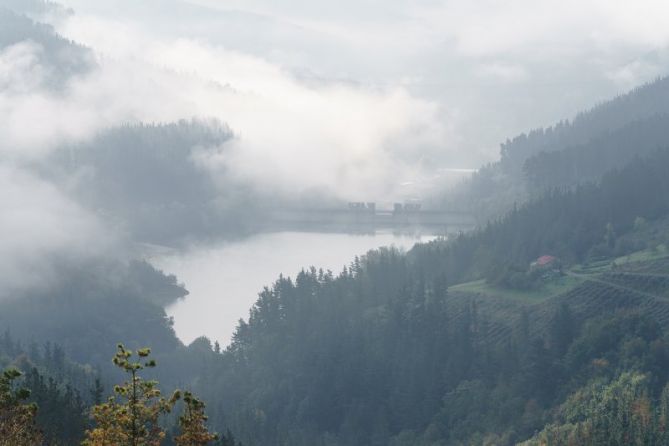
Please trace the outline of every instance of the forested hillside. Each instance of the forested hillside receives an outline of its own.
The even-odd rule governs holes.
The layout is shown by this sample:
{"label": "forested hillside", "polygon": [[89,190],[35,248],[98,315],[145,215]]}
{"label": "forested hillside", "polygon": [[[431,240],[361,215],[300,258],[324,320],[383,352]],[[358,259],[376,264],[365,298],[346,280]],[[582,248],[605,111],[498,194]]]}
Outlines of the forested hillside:
{"label": "forested hillside", "polygon": [[61,37],[47,24],[36,22],[22,13],[31,13],[38,14],[47,12],[50,6],[42,2],[18,1],[1,0],[0,5],[0,49],[11,49],[10,57],[23,57],[23,63],[30,63],[34,65],[34,76],[43,76],[46,87],[57,90],[63,88],[71,76],[83,74],[95,66],[95,61],[92,53],[89,49]]}
{"label": "forested hillside", "polygon": [[519,171],[527,159],[542,152],[550,152],[562,150],[568,147],[583,144],[599,136],[619,129],[637,121],[643,121],[658,115],[666,115],[669,111],[669,106],[666,102],[669,98],[669,78],[665,77],[644,85],[578,114],[572,121],[563,121],[553,126],[542,129],[537,129],[518,136],[501,144],[501,166],[508,171],[514,170]]}
{"label": "forested hillside", "polygon": [[122,341],[134,347],[151,343],[160,352],[170,353],[180,345],[165,314],[164,306],[186,295],[187,291],[176,282],[176,278],[164,276],[146,263],[136,262],[116,262],[98,259],[90,260],[85,264],[60,259],[60,266],[53,272],[60,280],[50,283],[48,288],[36,287],[0,300],[0,326],[19,339],[40,344],[48,341],[59,342],[71,359],[96,366],[106,364],[117,342]]}
{"label": "forested hillside", "polygon": [[666,214],[669,210],[667,195],[669,188],[666,172],[669,161],[669,151],[659,150],[648,157],[636,159],[619,171],[614,171],[604,176],[599,184],[589,183],[564,191],[552,190],[526,205],[515,208],[503,218],[489,223],[472,234],[463,236],[449,243],[436,243],[420,246],[415,250],[424,253],[417,258],[425,261],[426,268],[447,272],[451,281],[463,281],[485,276],[491,279],[496,275],[516,269],[524,270],[532,260],[544,254],[556,255],[571,263],[585,262],[589,257],[622,255],[634,247],[626,246],[616,236],[628,232],[634,225],[637,218],[656,219]]}
{"label": "forested hillside", "polygon": [[41,175],[50,179],[63,188],[85,207],[104,216],[109,223],[128,232],[135,241],[170,244],[187,237],[204,237],[215,234],[237,234],[253,231],[249,216],[258,213],[251,193],[244,193],[243,186],[216,174],[208,167],[209,158],[225,152],[225,145],[233,136],[226,126],[216,121],[203,121],[193,120],[167,124],[146,125],[142,124],[128,125],[102,132],[90,141],[81,144],[61,146],[45,161],[33,166]]}
{"label": "forested hillside", "polygon": [[[14,337],[39,345],[52,340],[62,345],[60,356],[95,366],[106,385],[118,378],[105,364],[118,340],[131,346],[152,345],[161,366],[156,375],[164,386],[186,387],[205,397],[211,427],[220,432],[230,431],[246,445],[392,445],[513,444],[559,437],[559,444],[596,438],[592,444],[626,444],[628,434],[662,443],[669,350],[669,283],[667,271],[669,212],[669,149],[654,151],[604,175],[599,182],[547,192],[470,234],[417,246],[407,253],[385,248],[356,259],[341,274],[312,269],[292,279],[283,277],[262,292],[247,321],[241,321],[231,344],[223,350],[202,337],[186,348],[177,340],[161,305],[186,294],[174,277],[165,277],[144,263],[101,263],[95,268],[64,271],[62,285],[0,302],[0,322]],[[116,162],[111,153],[92,151],[92,164],[113,170]],[[559,259],[559,266],[539,270],[530,264],[541,255]],[[597,402],[623,392],[624,405],[613,409]],[[63,375],[53,394],[56,399],[67,393],[67,376]],[[626,419],[617,429],[607,428],[603,421],[614,415]],[[23,365],[29,382],[36,382],[29,362]],[[51,356],[35,347],[29,357]],[[14,347],[13,362],[22,365],[18,347]],[[74,392],[69,394],[75,408],[82,409]],[[655,416],[637,416],[638,406]],[[81,431],[57,435],[84,436]],[[178,158],[189,152],[176,148]]]}
{"label": "forested hillside", "polygon": [[551,127],[536,129],[518,136],[501,144],[500,160],[485,166],[449,193],[445,205],[472,210],[482,222],[502,215],[515,204],[519,204],[557,187],[570,187],[597,180],[610,169],[621,167],[635,157],[669,145],[669,136],[666,131],[667,115],[669,111],[669,78],[661,78],[579,114],[571,121],[562,121]]}
{"label": "forested hillside", "polygon": [[563,150],[546,152],[542,152],[527,159],[523,166],[523,172],[530,197],[539,195],[548,190],[567,187],[598,180],[607,172],[616,168],[620,168],[635,158],[645,156],[660,148],[666,147],[669,140],[669,114],[659,114],[644,120],[634,121],[616,130],[603,133],[583,144],[567,147]]}
{"label": "forested hillside", "polygon": [[[660,150],[647,159],[638,160],[622,170],[608,174],[600,184],[550,194],[515,211],[479,231],[450,241],[419,245],[406,255],[390,249],[372,252],[338,276],[317,270],[307,271],[292,280],[284,278],[262,293],[248,321],[240,324],[233,342],[209,377],[203,378],[204,389],[217,389],[214,399],[224,404],[223,424],[230,425],[244,441],[256,444],[341,444],[354,445],[513,444],[527,439],[553,419],[553,409],[584,386],[617,378],[623,371],[644,375],[648,404],[655,404],[666,382],[669,289],[660,283],[644,285],[636,281],[655,263],[631,262],[608,273],[612,260],[648,250],[661,257],[668,235],[648,228],[668,215],[666,170],[669,166],[669,152]],[[609,258],[598,272],[560,274],[554,279],[533,275],[529,262],[547,252],[561,257],[565,267]],[[596,414],[585,411],[574,418],[588,424]],[[618,444],[609,437],[602,444]],[[488,278],[482,282],[459,283]]]}
{"label": "forested hillside", "polygon": [[[187,91],[240,102],[229,110],[272,108],[240,119],[262,124],[240,126],[247,131],[269,130],[249,144],[220,118],[197,117],[148,124],[134,118],[140,104],[119,104],[119,115],[81,128],[63,118],[47,139],[31,138],[40,127],[40,102],[56,98],[51,107],[71,106],[75,117],[81,110],[65,99],[77,80],[104,68],[91,50],[62,37],[39,18],[73,13],[55,4],[36,0],[0,0],[0,100],[15,101],[16,116],[36,127],[7,126],[24,137],[2,144],[0,249],[0,446],[84,445],[95,446],[250,446],[669,445],[669,78],[661,78],[546,129],[533,130],[503,143],[499,161],[484,167],[444,198],[442,204],[472,211],[482,223],[472,231],[437,238],[406,251],[387,246],[354,257],[341,272],[311,267],[292,277],[280,276],[260,292],[246,319],[240,319],[228,346],[201,336],[186,346],[177,336],[169,307],[190,295],[183,279],[151,265],[152,253],[212,246],[272,228],[271,211],[341,204],[341,197],[320,181],[277,186],[271,162],[294,161],[296,176],[332,174],[333,182],[357,183],[357,174],[373,179],[380,170],[405,173],[403,145],[431,148],[438,139],[422,141],[401,122],[428,134],[451,134],[431,121],[443,104],[410,100],[410,90],[386,95],[308,75],[308,83],[281,63],[191,39],[153,40],[120,26],[130,37],[155,51],[144,86],[153,76],[189,84]],[[320,136],[294,137],[295,121],[305,127],[350,109],[322,105],[351,100],[356,107],[368,107],[384,122],[368,132],[365,113],[326,129],[334,156],[315,162]],[[187,56],[217,75],[175,75],[155,66]],[[271,160],[260,168],[227,161],[242,149]],[[250,262],[230,260],[260,278],[263,250]],[[210,81],[231,67],[238,71],[232,85]],[[380,111],[406,102],[413,106],[386,116]],[[102,98],[123,92],[124,76]],[[514,67],[495,67],[491,71],[516,77]],[[225,282],[220,300],[236,298]],[[233,96],[216,96],[211,92],[238,88]],[[412,109],[430,118],[413,122]],[[219,110],[207,100],[206,106],[192,110]],[[338,140],[339,132],[351,132],[351,139]],[[420,208],[410,199],[409,213]]]}
{"label": "forested hillside", "polygon": [[[0,340],[0,368],[4,370],[13,364],[24,370],[23,384],[30,393],[28,401],[36,404],[39,408],[36,420],[41,429],[46,444],[78,444],[83,438],[83,432],[88,426],[87,408],[100,397],[103,390],[98,372],[89,367],[81,366],[69,360],[61,346],[47,341],[41,345],[33,341],[27,347],[12,337],[9,332],[5,332]],[[0,412],[6,416],[6,409],[4,400]]]}

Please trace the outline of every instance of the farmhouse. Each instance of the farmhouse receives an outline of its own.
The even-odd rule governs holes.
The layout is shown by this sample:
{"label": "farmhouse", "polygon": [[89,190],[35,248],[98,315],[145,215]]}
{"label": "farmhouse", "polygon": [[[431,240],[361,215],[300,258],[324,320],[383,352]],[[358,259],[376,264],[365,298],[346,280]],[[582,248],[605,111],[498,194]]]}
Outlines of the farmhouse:
{"label": "farmhouse", "polygon": [[560,261],[557,257],[550,255],[542,255],[530,264],[530,271],[534,272],[540,276],[544,279],[550,279],[556,277],[562,276],[562,266]]}

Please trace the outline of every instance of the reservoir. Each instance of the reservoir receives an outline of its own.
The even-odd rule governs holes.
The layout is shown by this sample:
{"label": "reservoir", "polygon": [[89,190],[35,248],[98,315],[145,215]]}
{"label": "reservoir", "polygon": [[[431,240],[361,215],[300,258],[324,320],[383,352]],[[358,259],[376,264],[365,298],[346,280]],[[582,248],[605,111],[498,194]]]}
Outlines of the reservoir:
{"label": "reservoir", "polygon": [[434,236],[417,234],[407,235],[390,232],[377,232],[373,234],[323,233],[313,232],[276,232],[260,234],[241,240],[222,242],[205,246],[193,246],[184,251],[172,251],[152,257],[150,262],[167,273],[175,274],[191,293],[186,298],[167,308],[168,315],[174,317],[176,333],[186,345],[199,336],[206,336],[213,342],[217,340],[223,348],[228,345],[239,319],[246,319],[262,288],[270,285],[281,275],[293,277],[303,269],[313,266],[331,271],[336,275],[358,255],[383,246],[394,246],[408,251],[415,243],[433,240]]}

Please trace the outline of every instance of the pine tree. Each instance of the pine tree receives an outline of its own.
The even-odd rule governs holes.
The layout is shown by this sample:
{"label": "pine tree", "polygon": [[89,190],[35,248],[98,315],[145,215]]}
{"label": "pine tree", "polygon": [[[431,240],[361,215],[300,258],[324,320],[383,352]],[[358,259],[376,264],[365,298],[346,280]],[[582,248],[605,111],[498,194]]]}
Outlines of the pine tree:
{"label": "pine tree", "polygon": [[115,355],[113,359],[113,363],[128,374],[130,379],[121,385],[114,386],[114,395],[105,403],[93,407],[92,415],[97,427],[86,432],[86,439],[83,443],[84,446],[159,446],[165,437],[165,433],[158,423],[160,417],[170,412],[176,402],[180,397],[180,392],[176,391],[169,399],[162,397],[156,381],[145,381],[137,373],[143,369],[155,367],[156,363],[153,359],[149,359],[150,349],[146,348],[137,350],[137,359],[133,360],[133,352],[119,344]]}
{"label": "pine tree", "polygon": [[35,423],[37,408],[36,404],[24,404],[23,402],[30,396],[30,392],[24,388],[16,388],[15,381],[21,376],[21,372],[13,368],[5,371],[0,377],[0,446],[36,446],[42,444],[42,436]]}
{"label": "pine tree", "polygon": [[218,436],[209,432],[206,426],[207,417],[204,412],[205,404],[190,393],[185,391],[183,399],[185,405],[184,412],[179,419],[179,423],[182,433],[174,439],[177,446],[205,446],[211,442],[217,440]]}
{"label": "pine tree", "polygon": [[104,390],[101,379],[100,377],[96,377],[92,386],[90,390],[90,394],[93,405],[98,405],[102,403],[102,401]]}
{"label": "pine tree", "polygon": [[[181,391],[176,390],[169,399],[162,397],[156,381],[145,381],[138,374],[142,369],[155,367],[155,361],[149,358],[151,352],[149,348],[138,349],[135,359],[133,352],[119,344],[112,362],[129,375],[129,380],[122,384],[114,387],[114,395],[107,402],[94,406],[92,415],[96,425],[94,429],[86,431],[86,438],[82,446],[161,446],[167,434],[159,424],[160,417],[170,413],[176,403],[181,397]],[[183,392],[184,412],[179,419],[180,434],[174,438],[176,446],[205,446],[218,439],[217,435],[209,432],[206,426],[207,417],[204,412],[205,404],[189,392]],[[103,391],[97,379],[91,395],[95,398]]]}
{"label": "pine tree", "polygon": [[222,435],[216,444],[216,446],[243,446],[242,443],[238,443],[230,430],[227,430],[225,434]]}

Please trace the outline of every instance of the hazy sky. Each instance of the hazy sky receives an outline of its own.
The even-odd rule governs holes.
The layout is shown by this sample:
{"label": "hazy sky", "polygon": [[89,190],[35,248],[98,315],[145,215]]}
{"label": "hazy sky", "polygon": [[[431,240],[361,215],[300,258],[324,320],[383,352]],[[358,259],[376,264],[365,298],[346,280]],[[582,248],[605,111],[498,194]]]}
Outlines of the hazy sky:
{"label": "hazy sky", "polygon": [[[377,93],[405,91],[413,98],[430,104],[439,135],[423,144],[425,156],[438,158],[443,167],[475,167],[496,157],[500,141],[530,128],[547,125],[666,72],[669,37],[669,6],[663,1],[560,0],[464,1],[417,0],[411,1],[342,0],[335,2],[300,0],[159,0],[107,2],[71,0],[65,2],[84,14],[90,14],[140,29],[164,41],[177,38],[192,39],[202,45],[253,56],[288,73],[301,83],[310,86],[336,82]],[[255,73],[238,73],[253,78]]]}
{"label": "hazy sky", "polygon": [[0,277],[7,282],[4,294],[36,282],[34,274],[49,278],[51,253],[70,252],[82,258],[101,252],[100,239],[117,246],[116,233],[101,218],[25,167],[65,141],[82,141],[107,128],[130,122],[171,122],[181,119],[214,117],[228,124],[235,136],[223,151],[210,151],[195,161],[215,176],[221,173],[279,194],[294,196],[303,192],[334,191],[344,200],[382,201],[409,198],[435,185],[455,182],[470,169],[497,159],[500,142],[530,129],[551,124],[669,71],[669,3],[662,1],[566,0],[414,0],[342,0],[326,2],[303,0],[59,0],[76,11],[72,16],[47,18],[63,36],[93,48],[97,68],[73,78],[57,91],[50,87],[51,68],[42,64],[45,48],[27,40],[0,50],[0,179],[1,231],[19,235],[0,242]]}
{"label": "hazy sky", "polygon": [[[295,194],[305,190],[333,189],[345,199],[375,200],[411,195],[439,172],[448,172],[450,181],[464,174],[457,169],[473,168],[497,158],[499,142],[527,129],[550,124],[668,71],[669,8],[663,1],[540,1],[340,0],[332,3],[301,0],[98,0],[61,0],[77,12],[72,16],[52,21],[58,32],[95,50],[99,68],[70,81],[62,91],[54,92],[47,87],[50,72],[40,64],[41,46],[26,41],[0,51],[0,128],[1,180],[24,187],[13,195],[42,197],[62,207],[49,215],[74,215],[78,212],[66,197],[47,198],[60,192],[46,189],[38,178],[15,181],[13,165],[41,156],[62,141],[87,139],[104,128],[128,122],[165,122],[194,117],[215,117],[229,124],[236,137],[220,158],[201,160],[207,169],[220,169],[274,191]],[[27,200],[25,206],[42,210],[41,201]],[[18,207],[17,215],[30,215]]]}

